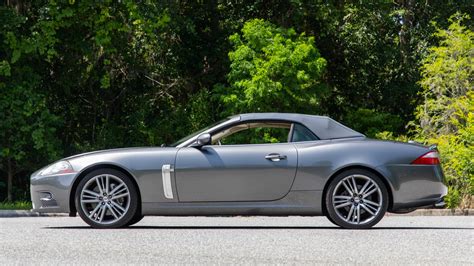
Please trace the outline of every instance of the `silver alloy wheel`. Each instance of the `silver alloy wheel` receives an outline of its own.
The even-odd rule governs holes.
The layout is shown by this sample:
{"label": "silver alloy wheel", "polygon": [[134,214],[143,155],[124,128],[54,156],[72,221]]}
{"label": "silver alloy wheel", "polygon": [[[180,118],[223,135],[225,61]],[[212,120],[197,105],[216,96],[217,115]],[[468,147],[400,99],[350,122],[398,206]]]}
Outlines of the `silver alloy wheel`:
{"label": "silver alloy wheel", "polygon": [[109,174],[102,174],[92,177],[84,186],[80,195],[80,202],[82,209],[91,221],[101,224],[111,224],[121,219],[127,212],[130,206],[130,192],[125,182],[116,176]]}
{"label": "silver alloy wheel", "polygon": [[383,201],[382,193],[380,187],[374,180],[367,176],[359,174],[354,174],[346,177],[339,181],[333,192],[332,199],[332,205],[337,215],[347,223],[360,225],[368,223],[374,219],[378,215],[381,210]]}

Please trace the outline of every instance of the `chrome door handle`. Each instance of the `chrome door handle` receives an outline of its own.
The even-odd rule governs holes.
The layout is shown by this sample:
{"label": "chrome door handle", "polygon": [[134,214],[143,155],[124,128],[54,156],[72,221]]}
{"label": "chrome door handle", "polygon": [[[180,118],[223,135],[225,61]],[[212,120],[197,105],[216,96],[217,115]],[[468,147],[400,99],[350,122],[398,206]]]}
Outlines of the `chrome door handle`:
{"label": "chrome door handle", "polygon": [[281,155],[276,153],[272,153],[267,155],[266,154],[265,159],[270,160],[275,162],[278,161],[286,159],[288,157],[285,155]]}

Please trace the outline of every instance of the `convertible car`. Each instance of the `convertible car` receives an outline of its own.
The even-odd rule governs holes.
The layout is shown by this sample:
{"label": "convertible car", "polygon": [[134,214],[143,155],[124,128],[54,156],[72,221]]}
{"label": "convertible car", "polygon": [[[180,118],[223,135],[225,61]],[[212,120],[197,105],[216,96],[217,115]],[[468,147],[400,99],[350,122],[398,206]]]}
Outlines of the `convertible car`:
{"label": "convertible car", "polygon": [[167,147],[125,148],[90,152],[62,159],[35,172],[31,177],[31,195],[34,212],[63,212],[75,216],[77,212],[85,222],[95,228],[115,228],[129,226],[138,222],[146,215],[176,216],[205,215],[300,215],[310,216],[325,215],[333,223],[341,227],[356,229],[372,227],[380,221],[386,212],[402,213],[426,206],[444,206],[443,198],[447,192],[436,147],[428,147],[413,143],[373,140],[327,117],[310,115],[278,113],[252,113],[232,116],[185,138]]}

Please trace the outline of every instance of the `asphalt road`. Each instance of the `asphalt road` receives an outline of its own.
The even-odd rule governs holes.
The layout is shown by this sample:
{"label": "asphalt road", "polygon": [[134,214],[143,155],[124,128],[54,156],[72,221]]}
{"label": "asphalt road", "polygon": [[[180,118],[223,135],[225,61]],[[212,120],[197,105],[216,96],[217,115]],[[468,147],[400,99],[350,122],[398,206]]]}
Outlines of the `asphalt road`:
{"label": "asphalt road", "polygon": [[350,264],[445,264],[453,265],[474,264],[474,216],[395,217],[391,216],[383,219],[373,230],[343,230],[335,227],[323,217],[147,217],[137,225],[128,229],[104,230],[95,230],[88,227],[78,218],[61,217],[9,218],[0,218],[0,264],[78,264],[101,263],[123,264],[127,263],[180,264]]}

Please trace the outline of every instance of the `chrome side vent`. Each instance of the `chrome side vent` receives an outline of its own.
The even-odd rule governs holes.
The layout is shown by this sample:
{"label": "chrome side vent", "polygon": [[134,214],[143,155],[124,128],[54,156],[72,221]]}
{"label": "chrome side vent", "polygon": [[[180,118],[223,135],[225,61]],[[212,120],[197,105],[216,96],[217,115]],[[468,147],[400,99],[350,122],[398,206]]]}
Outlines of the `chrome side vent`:
{"label": "chrome side vent", "polygon": [[166,164],[162,166],[162,173],[163,189],[165,198],[169,199],[173,199],[173,195],[171,177],[171,172],[174,172],[174,170],[173,166],[169,164]]}

